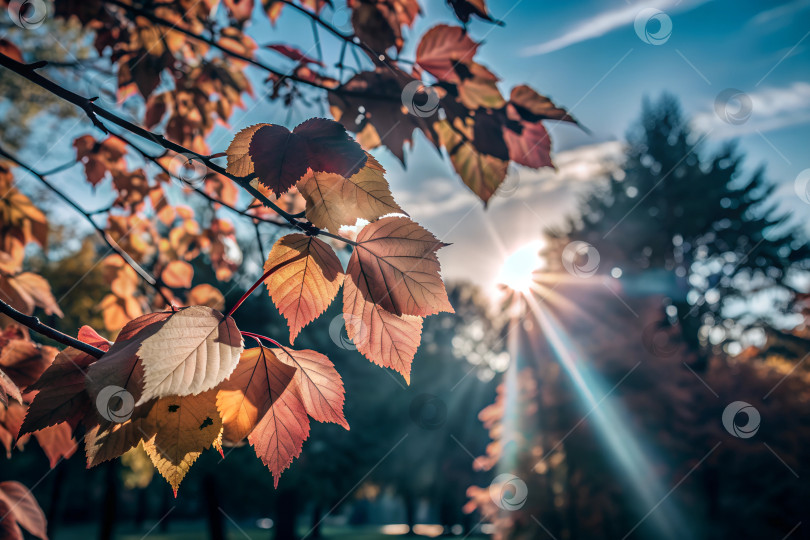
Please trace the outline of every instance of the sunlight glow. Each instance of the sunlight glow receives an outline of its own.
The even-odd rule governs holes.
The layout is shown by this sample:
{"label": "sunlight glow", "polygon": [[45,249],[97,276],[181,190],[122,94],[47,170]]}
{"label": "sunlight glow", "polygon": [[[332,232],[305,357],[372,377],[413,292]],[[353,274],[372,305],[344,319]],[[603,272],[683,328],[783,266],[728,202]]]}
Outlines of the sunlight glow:
{"label": "sunlight glow", "polygon": [[541,269],[545,266],[545,262],[540,255],[540,251],[545,247],[545,243],[541,240],[537,240],[521,247],[506,258],[497,279],[497,283],[506,286],[515,291],[526,293],[530,290],[534,281],[533,273],[537,270]]}

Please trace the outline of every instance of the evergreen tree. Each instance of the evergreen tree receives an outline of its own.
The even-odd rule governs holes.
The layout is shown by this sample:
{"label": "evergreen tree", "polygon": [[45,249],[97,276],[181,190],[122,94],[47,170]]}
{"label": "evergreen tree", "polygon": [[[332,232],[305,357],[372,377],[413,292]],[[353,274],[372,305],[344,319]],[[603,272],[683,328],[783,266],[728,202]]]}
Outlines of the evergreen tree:
{"label": "evergreen tree", "polygon": [[664,94],[657,103],[644,102],[641,119],[629,135],[624,167],[612,176],[606,186],[591,193],[582,203],[580,215],[571,221],[565,232],[551,232],[561,245],[578,239],[594,246],[600,254],[600,270],[621,269],[628,294],[664,293],[673,307],[666,306],[670,324],[679,323],[686,340],[695,350],[739,339],[748,330],[771,324],[784,326],[784,315],[792,310],[796,292],[792,284],[797,274],[810,268],[810,250],[787,215],[779,211],[773,195],[775,185],[767,182],[762,167],[747,176],[743,171],[743,159],[732,142],[711,153],[704,146],[705,137],[693,132],[675,97]]}

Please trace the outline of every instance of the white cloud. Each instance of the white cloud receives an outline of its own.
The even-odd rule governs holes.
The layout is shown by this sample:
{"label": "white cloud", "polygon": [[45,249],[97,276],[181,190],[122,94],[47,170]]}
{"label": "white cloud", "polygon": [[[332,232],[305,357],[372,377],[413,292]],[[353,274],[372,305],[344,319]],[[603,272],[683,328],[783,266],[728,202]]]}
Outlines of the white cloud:
{"label": "white cloud", "polygon": [[[746,95],[750,100],[750,115],[742,115],[737,123],[729,123],[722,117],[723,109],[721,105],[719,115],[714,103],[707,111],[697,114],[692,121],[695,129],[702,132],[712,132],[712,136],[723,138],[744,135],[749,133],[774,131],[792,125],[798,125],[810,122],[810,82],[795,82],[785,87],[770,87]],[[735,101],[728,105],[731,116],[738,114],[739,103]]]}
{"label": "white cloud", "polygon": [[806,9],[810,8],[810,0],[795,0],[780,6],[762,11],[752,18],[747,25],[752,26],[758,26],[769,23],[775,20],[782,19],[800,12]]}
{"label": "white cloud", "polygon": [[463,186],[460,179],[443,177],[434,179],[426,189],[398,194],[400,201],[414,220],[425,226],[442,240],[454,244],[440,252],[443,274],[447,278],[468,280],[487,287],[497,275],[504,256],[527,243],[538,240],[545,228],[560,225],[576,210],[579,196],[597,182],[601,181],[623,161],[624,143],[617,141],[610,141],[576,148],[554,154],[557,170],[547,168],[536,170],[519,167],[513,173],[517,181],[509,195],[494,195],[486,211],[478,199]]}
{"label": "white cloud", "polygon": [[642,9],[652,7],[664,11],[687,11],[707,2],[709,0],[694,0],[690,1],[678,0],[660,0],[656,1],[644,1],[603,12],[580,22],[571,27],[563,34],[548,41],[524,48],[521,52],[521,56],[534,56],[562,49],[571,45],[600,37],[619,28],[632,25],[636,17]]}

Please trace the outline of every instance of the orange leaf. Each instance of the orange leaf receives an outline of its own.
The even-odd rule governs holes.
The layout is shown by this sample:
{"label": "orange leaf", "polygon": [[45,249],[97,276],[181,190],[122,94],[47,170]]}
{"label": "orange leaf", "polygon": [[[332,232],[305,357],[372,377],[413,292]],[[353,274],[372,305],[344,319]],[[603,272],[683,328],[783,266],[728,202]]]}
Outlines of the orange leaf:
{"label": "orange leaf", "polygon": [[409,315],[426,316],[444,311],[454,312],[439,273],[440,267],[435,251],[446,245],[440,242],[429,232],[408,218],[400,217],[388,217],[365,226],[358,235],[356,248],[350,259],[347,270],[348,279],[352,280],[364,298],[397,315]]}
{"label": "orange leaf", "polygon": [[336,233],[342,225],[355,225],[358,218],[372,221],[384,215],[394,213],[404,213],[394,200],[384,175],[386,170],[368,153],[365,167],[348,179],[336,174],[323,173],[311,171],[299,182],[297,187],[307,202],[306,209],[307,218],[316,226]]}
{"label": "orange leaf", "polygon": [[193,268],[188,262],[176,260],[168,263],[161,273],[161,278],[165,285],[172,288],[181,288],[186,289],[191,287],[194,272]]}
{"label": "orange leaf", "polygon": [[332,362],[324,355],[312,350],[294,350],[286,348],[272,350],[280,361],[292,367],[296,368],[295,381],[308,414],[317,421],[335,423],[348,430],[349,426],[343,412],[345,393],[342,380]]}
{"label": "orange leaf", "polygon": [[224,441],[235,444],[246,438],[293,380],[295,369],[285,365],[276,358],[271,349],[261,347],[245,349],[236,368],[229,378],[220,385],[217,399],[217,403],[224,425]]}
{"label": "orange leaf", "polygon": [[411,364],[421,340],[422,320],[419,316],[404,315],[398,316],[365,299],[351,279],[346,279],[344,284],[343,299],[343,315],[348,336],[361,354],[377,365],[393,369],[401,374],[409,385],[410,379]]}
{"label": "orange leaf", "polygon": [[343,276],[342,265],[330,246],[315,237],[299,234],[290,234],[278,240],[271,251],[265,264],[265,272],[275,269],[265,281],[269,293],[275,304],[288,323],[290,330],[290,342],[293,343],[300,330],[324,312],[339,290]]}

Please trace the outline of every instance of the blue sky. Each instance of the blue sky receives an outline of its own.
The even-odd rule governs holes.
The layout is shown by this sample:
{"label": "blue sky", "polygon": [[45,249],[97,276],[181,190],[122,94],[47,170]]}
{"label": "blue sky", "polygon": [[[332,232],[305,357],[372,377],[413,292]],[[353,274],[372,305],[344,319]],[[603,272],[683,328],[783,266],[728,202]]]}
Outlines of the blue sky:
{"label": "blue sky", "polygon": [[[506,96],[513,85],[527,83],[571,110],[591,134],[570,126],[550,124],[558,171],[516,168],[510,172],[508,196],[495,198],[486,211],[455,175],[448,162],[417,134],[415,145],[407,155],[407,171],[383,148],[374,152],[386,168],[396,197],[413,218],[453,245],[441,251],[444,275],[452,279],[469,279],[484,286],[491,286],[504,256],[539,237],[543,228],[560,223],[573,208],[576,196],[617,163],[626,130],[638,116],[643,97],[658,97],[664,90],[677,95],[710,146],[738,137],[750,167],[765,163],[770,178],[779,183],[783,206],[805,222],[810,206],[799,198],[793,189],[797,175],[810,166],[807,149],[810,132],[810,0],[750,1],[662,0],[658,1],[582,0],[563,2],[488,0],[491,13],[506,22],[505,28],[474,21],[469,27],[473,39],[485,41],[476,59],[502,76],[501,90]],[[261,98],[263,74],[252,72],[258,99],[244,111],[235,111],[230,129],[218,128],[210,139],[212,150],[221,152],[239,129],[258,122],[286,123],[287,112]],[[313,55],[311,30],[307,19],[288,9],[275,29],[260,16],[249,32],[260,45],[273,42],[292,43]],[[731,87],[748,95],[753,106],[748,120],[737,125],[724,122],[713,110],[717,95]],[[457,24],[444,0],[423,1],[425,14],[405,36],[411,40],[402,57],[412,58],[419,36],[438,22]],[[661,10],[671,23],[671,34],[658,46],[644,42],[635,31],[635,18],[648,7]],[[72,153],[69,142],[88,128],[82,124],[71,129],[40,165],[42,169],[67,160]],[[318,108],[295,110],[290,125],[321,114]],[[323,37],[327,65],[337,59],[338,44]],[[276,65],[284,62],[272,51],[263,50],[261,56]],[[339,25],[346,17],[326,11],[323,16]],[[645,28],[654,35],[661,29],[654,20]]]}

